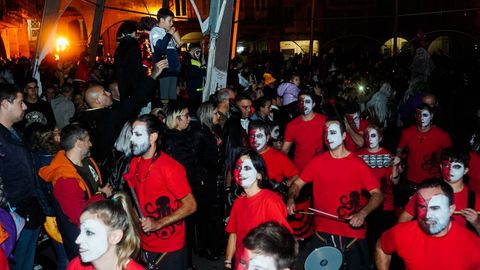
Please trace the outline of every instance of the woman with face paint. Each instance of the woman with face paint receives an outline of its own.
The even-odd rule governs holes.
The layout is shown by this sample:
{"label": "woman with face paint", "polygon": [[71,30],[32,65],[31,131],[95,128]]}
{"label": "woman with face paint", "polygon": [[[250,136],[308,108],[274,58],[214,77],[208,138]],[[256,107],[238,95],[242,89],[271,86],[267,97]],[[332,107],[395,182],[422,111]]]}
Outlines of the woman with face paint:
{"label": "woman with face paint", "polygon": [[371,215],[367,217],[368,228],[367,237],[369,244],[373,247],[380,236],[384,231],[392,226],[396,223],[396,216],[394,212],[393,184],[398,184],[399,176],[399,171],[398,167],[400,159],[396,158],[387,150],[380,146],[380,142],[382,141],[382,131],[378,126],[370,124],[364,129],[364,135],[365,147],[359,150],[357,154],[366,164],[370,169],[377,180],[381,185],[381,190],[384,196],[383,207],[380,211],[374,211]]}
{"label": "woman with face paint", "polygon": [[[469,157],[467,153],[453,147],[451,147],[442,151],[441,160],[441,165],[442,179],[451,186],[454,192],[454,202],[459,213],[452,216],[452,220],[460,225],[480,234],[480,222],[478,212],[480,209],[480,198],[477,193],[470,189],[464,182],[464,177],[469,170],[468,165]],[[414,219],[418,214],[415,208],[416,196],[414,194],[405,207],[399,218],[399,222],[406,222]]]}
{"label": "woman with face paint", "polygon": [[238,259],[242,257],[242,241],[249,231],[262,223],[269,221],[276,221],[291,230],[286,220],[287,214],[286,206],[278,195],[272,191],[262,188],[262,183],[268,181],[268,178],[264,162],[260,155],[256,152],[252,150],[247,150],[240,155],[236,162],[234,169],[233,177],[237,184],[242,187],[245,192],[238,198],[234,202],[230,215],[226,229],[229,235],[224,264],[226,268],[233,269],[233,258],[235,257],[235,264],[238,265]]}
{"label": "woman with face paint", "polygon": [[80,234],[76,240],[79,250],[80,256],[72,260],[66,270],[136,270],[145,269],[130,258],[137,256],[140,246],[140,238],[137,230],[138,226],[136,217],[131,215],[135,213],[126,195],[122,193],[117,193],[112,198],[94,203],[88,206],[83,212],[80,218]]}

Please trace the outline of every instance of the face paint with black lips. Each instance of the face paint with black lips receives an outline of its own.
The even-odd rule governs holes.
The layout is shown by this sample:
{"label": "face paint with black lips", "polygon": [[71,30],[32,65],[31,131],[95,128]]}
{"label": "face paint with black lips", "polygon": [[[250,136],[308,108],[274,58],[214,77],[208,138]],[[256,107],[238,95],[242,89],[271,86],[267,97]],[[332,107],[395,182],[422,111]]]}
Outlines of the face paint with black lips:
{"label": "face paint with black lips", "polygon": [[428,127],[431,123],[432,118],[432,114],[427,110],[426,109],[422,110],[416,110],[416,115],[415,113],[417,124],[418,126],[424,128]]}
{"label": "face paint with black lips", "polygon": [[369,128],[371,129],[367,129],[365,133],[365,140],[367,144],[368,148],[373,149],[377,148],[379,145],[380,140],[379,135],[377,130],[373,128]]}
{"label": "face paint with black lips", "polygon": [[305,115],[307,115],[311,113],[313,109],[313,101],[311,97],[307,95],[304,95],[300,96],[298,104],[299,106],[299,111]]}
{"label": "face paint with black lips", "polygon": [[247,157],[243,161],[241,157],[237,161],[234,170],[234,179],[238,185],[243,186],[241,187],[247,188],[251,187],[257,179],[257,171],[253,165],[251,159]]}
{"label": "face paint with black lips", "polygon": [[455,183],[462,179],[465,174],[465,167],[463,163],[452,161],[454,162],[448,161],[443,161],[442,164],[442,175],[445,180],[450,183]]}
{"label": "face paint with black lips", "polygon": [[267,143],[267,137],[264,130],[259,128],[255,129],[251,129],[249,132],[249,138],[250,146],[258,151],[260,151],[265,148],[265,147]]}

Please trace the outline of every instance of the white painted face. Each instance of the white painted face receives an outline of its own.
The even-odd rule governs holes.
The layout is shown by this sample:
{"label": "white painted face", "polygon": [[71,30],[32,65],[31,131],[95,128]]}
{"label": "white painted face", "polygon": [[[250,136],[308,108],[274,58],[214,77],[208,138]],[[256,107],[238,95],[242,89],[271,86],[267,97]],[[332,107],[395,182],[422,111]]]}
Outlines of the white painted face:
{"label": "white painted face", "polygon": [[264,130],[260,128],[258,128],[256,129],[250,130],[249,135],[251,147],[255,148],[258,151],[260,151],[265,148],[265,147],[267,143],[267,137]]}
{"label": "white painted face", "polygon": [[300,95],[299,104],[300,112],[303,112],[304,115],[307,115],[311,113],[313,109],[313,101],[311,97],[307,95],[302,95],[301,97]]}
{"label": "white painted face", "polygon": [[343,142],[343,138],[339,123],[333,122],[331,122],[326,128],[324,132],[325,142],[331,151],[332,150],[333,150],[340,146]]}
{"label": "white painted face", "polygon": [[95,261],[107,252],[109,246],[108,239],[108,227],[99,220],[90,216],[88,219],[81,221],[80,228],[80,233],[75,242],[79,246],[79,250],[81,261],[85,263]]}
{"label": "white painted face", "polygon": [[444,161],[442,164],[442,175],[444,179],[448,182],[453,183],[457,182],[463,178],[463,177],[466,173],[464,164],[457,162]]}
{"label": "white painted face", "polygon": [[426,200],[419,194],[417,197],[417,209],[418,221],[422,229],[428,234],[435,235],[443,231],[448,225],[450,221],[450,213],[449,200],[447,196],[443,194],[438,194],[431,197],[428,201],[428,205],[426,205],[427,200]]}
{"label": "white painted face", "polygon": [[273,257],[258,254],[255,254],[249,259],[248,270],[277,270]]}
{"label": "white painted face", "polygon": [[279,126],[274,126],[271,132],[271,135],[272,139],[277,140],[279,138],[280,134],[280,130]]}
{"label": "white painted face", "polygon": [[251,187],[255,182],[257,179],[257,171],[254,166],[250,158],[246,158],[242,160],[242,158],[241,158],[237,160],[236,166],[234,170],[234,178],[238,185],[243,186],[241,187],[247,188]]}
{"label": "white painted face", "polygon": [[370,129],[368,129],[366,134],[367,136],[367,140],[368,146],[370,149],[374,149],[378,147],[379,145],[379,135],[377,130],[372,128]]}
{"label": "white painted face", "polygon": [[130,140],[132,148],[132,153],[136,156],[140,156],[147,152],[150,148],[149,137],[147,129],[146,124],[142,123],[135,125],[132,131],[132,135]]}
{"label": "white painted face", "polygon": [[361,128],[360,127],[360,114],[357,112],[356,112],[352,114],[346,114],[347,120],[349,121],[350,125],[354,126],[357,129]]}
{"label": "white painted face", "polygon": [[416,113],[417,125],[418,125],[423,128],[427,127],[430,125],[432,118],[432,114],[427,110],[417,110]]}

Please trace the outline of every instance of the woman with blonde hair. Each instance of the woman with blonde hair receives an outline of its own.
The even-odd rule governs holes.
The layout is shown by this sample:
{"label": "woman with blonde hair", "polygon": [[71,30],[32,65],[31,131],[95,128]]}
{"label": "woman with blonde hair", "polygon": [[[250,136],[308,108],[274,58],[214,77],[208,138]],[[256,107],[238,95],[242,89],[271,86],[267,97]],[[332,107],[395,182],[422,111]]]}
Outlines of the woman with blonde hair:
{"label": "woman with blonde hair", "polygon": [[80,217],[80,234],[76,240],[79,247],[80,256],[73,259],[66,270],[139,270],[144,268],[132,259],[138,255],[140,244],[140,240],[138,230],[137,218],[131,214],[135,213],[127,196],[123,193],[117,193],[110,199],[96,202],[86,207]]}

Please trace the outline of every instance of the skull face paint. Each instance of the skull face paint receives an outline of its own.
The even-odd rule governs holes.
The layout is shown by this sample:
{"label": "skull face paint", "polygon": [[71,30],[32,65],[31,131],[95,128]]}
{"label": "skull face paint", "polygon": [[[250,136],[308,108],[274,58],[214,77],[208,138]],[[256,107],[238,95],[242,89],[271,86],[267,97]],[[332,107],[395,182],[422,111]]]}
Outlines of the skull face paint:
{"label": "skull face paint", "polygon": [[313,101],[311,97],[307,95],[302,95],[301,97],[300,95],[298,106],[299,104],[299,111],[305,115],[307,115],[311,113],[313,109]]}
{"label": "skull face paint", "polygon": [[132,153],[136,156],[140,156],[146,153],[150,148],[149,137],[146,125],[143,123],[136,125],[135,126],[132,131],[132,136],[130,140],[132,149]]}
{"label": "skull face paint", "polygon": [[280,127],[277,125],[276,127],[275,125],[271,131],[271,138],[274,140],[278,140],[280,136]]}
{"label": "skull face paint", "polygon": [[325,143],[328,147],[330,150],[334,150],[338,147],[343,143],[343,135],[341,131],[340,126],[337,122],[330,122],[325,125],[324,132],[323,134]]}
{"label": "skull face paint", "polygon": [[422,197],[421,193],[417,193],[417,217],[420,228],[426,233],[431,235],[435,235],[441,233],[449,225],[450,219],[450,213],[449,200],[447,196],[443,194],[434,195],[429,198]]}
{"label": "skull face paint", "polygon": [[238,268],[242,270],[277,270],[276,264],[274,259],[273,257],[255,253],[247,249],[245,249],[240,259],[239,266]]}
{"label": "skull face paint", "polygon": [[357,112],[356,112],[352,114],[347,114],[345,115],[349,124],[353,127],[358,130],[360,127],[360,114]]}
{"label": "skull face paint", "polygon": [[367,144],[368,148],[373,149],[377,148],[379,145],[380,140],[379,135],[377,130],[373,128],[370,128],[366,130],[365,135],[365,140]]}
{"label": "skull face paint", "polygon": [[444,179],[448,182],[453,183],[458,182],[465,174],[465,165],[459,162],[443,161],[442,164],[442,175]]}
{"label": "skull face paint", "polygon": [[259,128],[255,129],[251,129],[249,132],[249,138],[250,146],[258,151],[260,151],[264,149],[267,143],[267,137],[264,130]]}
{"label": "skull face paint", "polygon": [[97,219],[93,217],[89,218],[81,222],[80,227],[80,233],[75,242],[79,246],[79,250],[81,261],[85,263],[95,261],[107,252],[109,246],[108,239],[108,230],[107,226]]}
{"label": "skull face paint", "polygon": [[429,126],[431,122],[432,118],[432,114],[427,110],[416,110],[416,117],[417,125],[420,127],[425,128]]}
{"label": "skull face paint", "polygon": [[241,187],[247,188],[251,187],[257,179],[257,171],[253,165],[252,161],[251,160],[248,156],[243,156],[237,160],[236,165],[234,171],[234,179],[238,185],[243,186]]}

